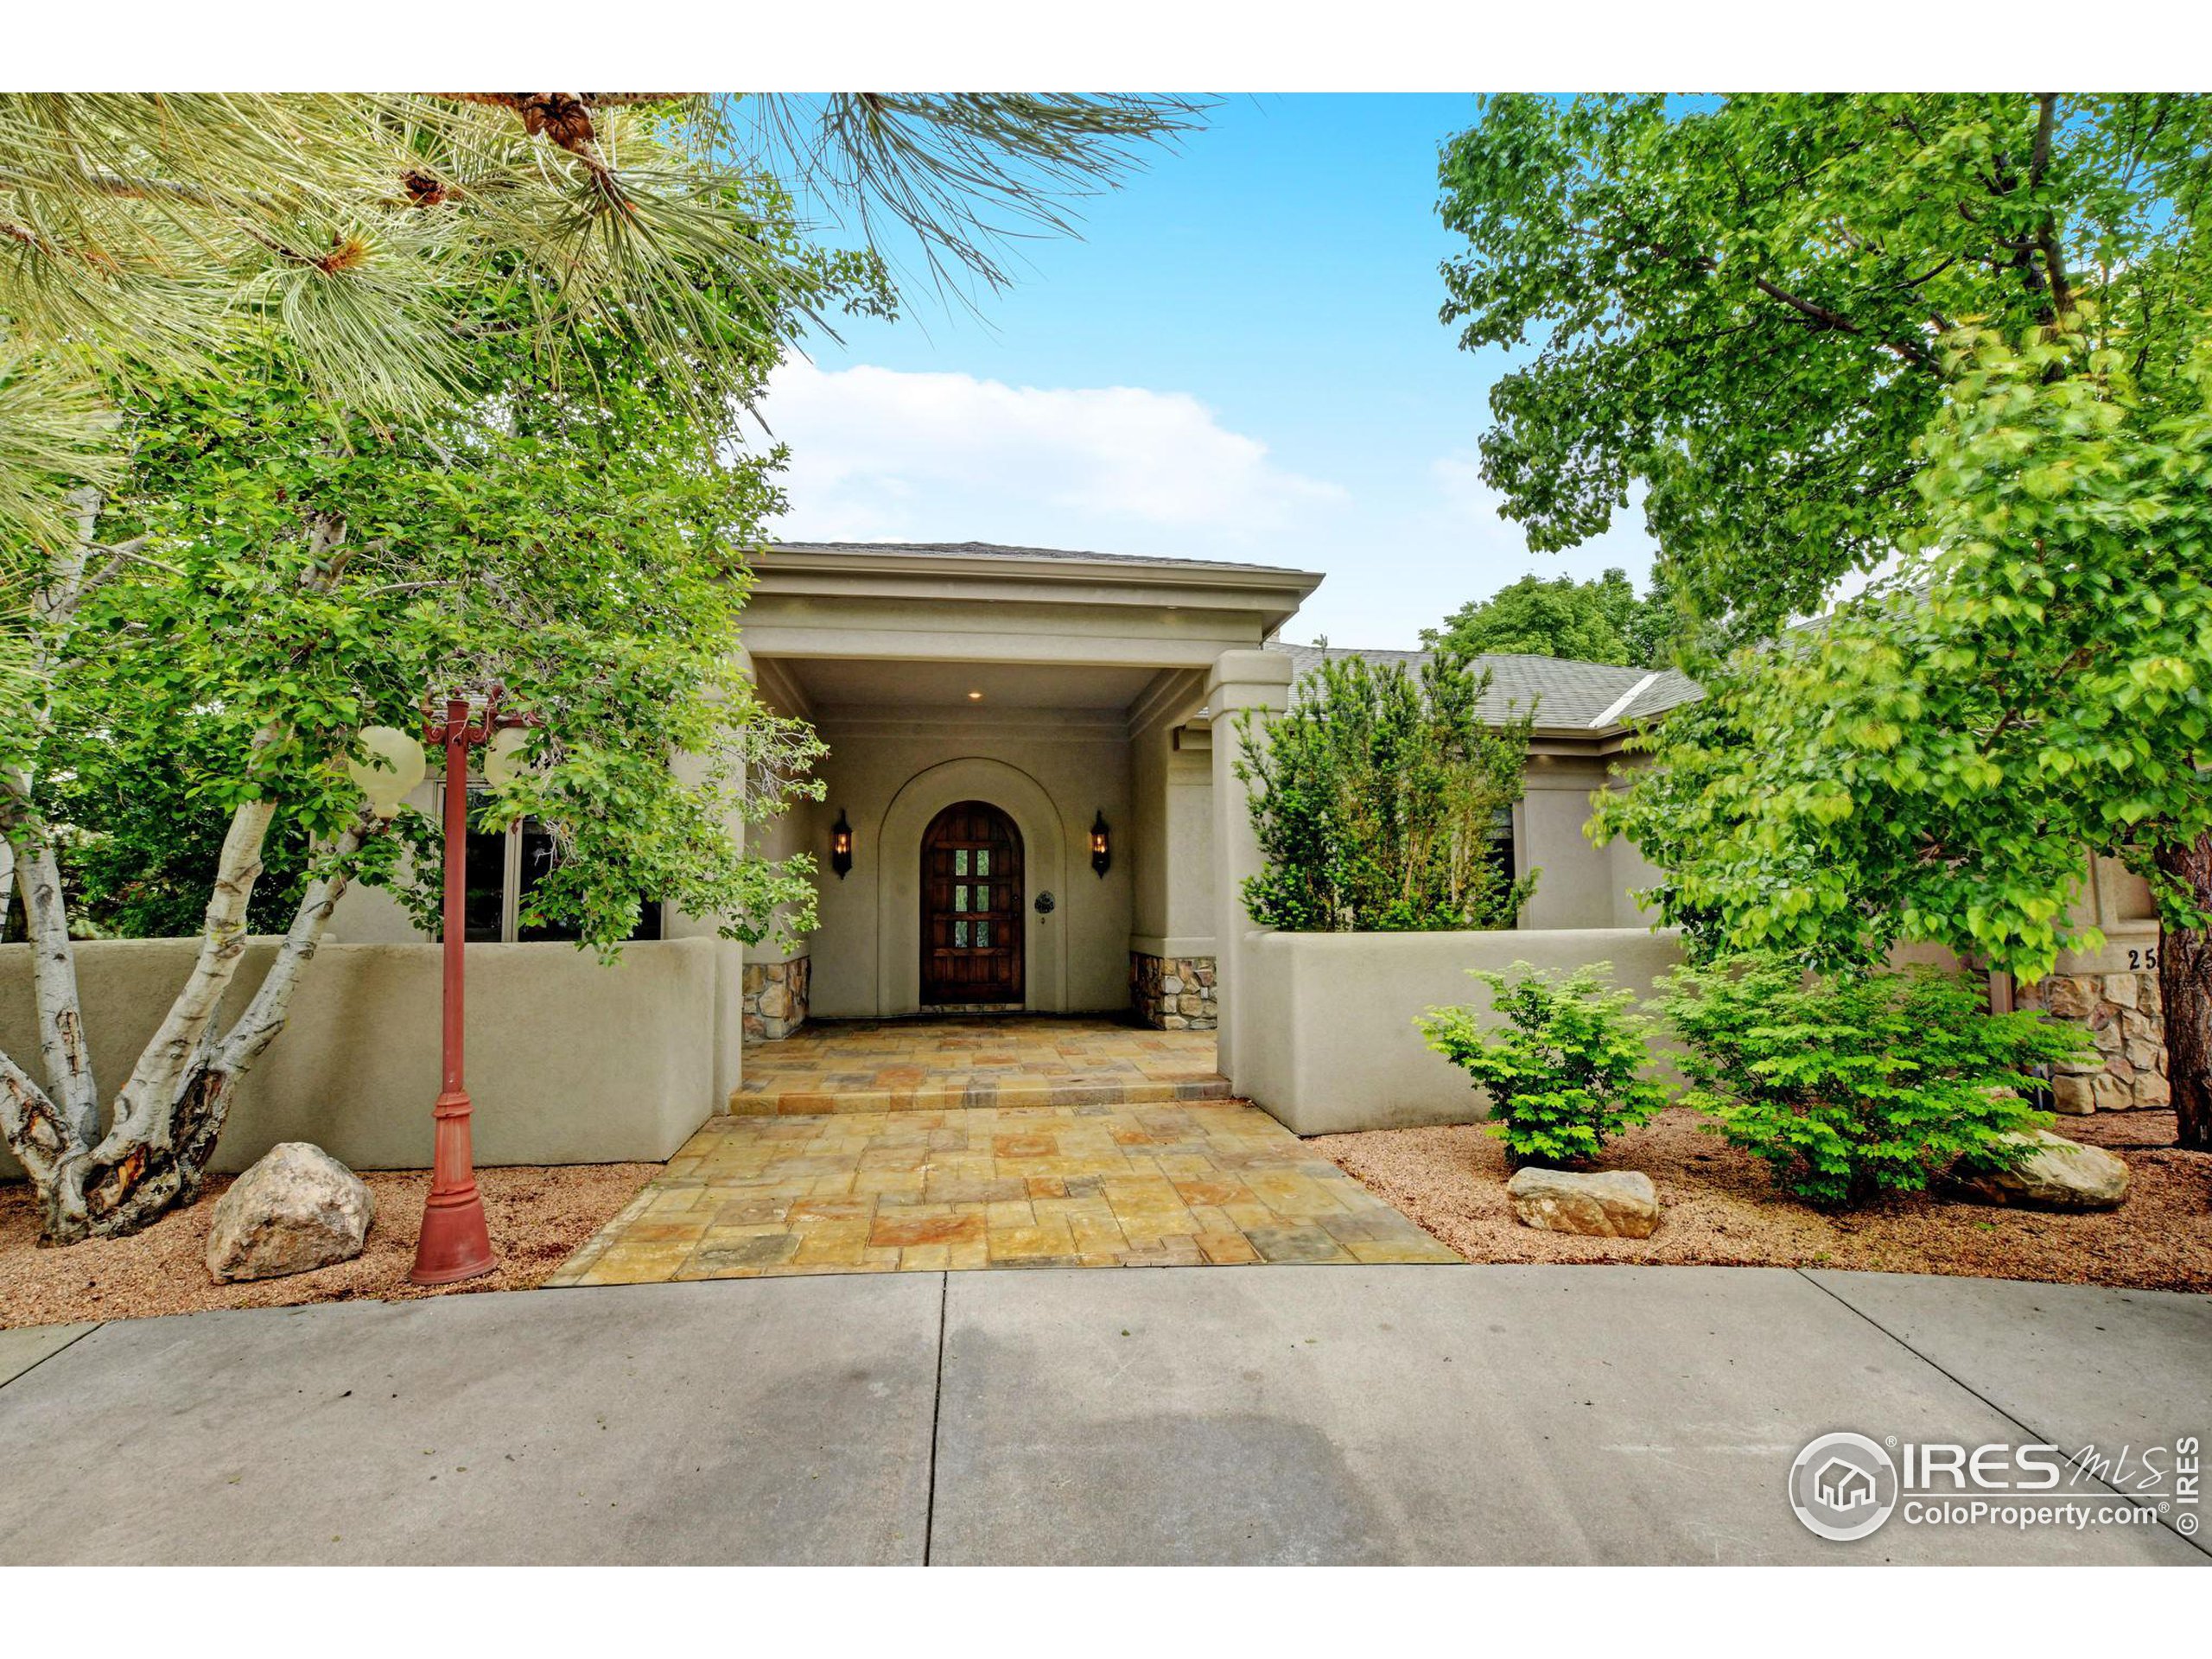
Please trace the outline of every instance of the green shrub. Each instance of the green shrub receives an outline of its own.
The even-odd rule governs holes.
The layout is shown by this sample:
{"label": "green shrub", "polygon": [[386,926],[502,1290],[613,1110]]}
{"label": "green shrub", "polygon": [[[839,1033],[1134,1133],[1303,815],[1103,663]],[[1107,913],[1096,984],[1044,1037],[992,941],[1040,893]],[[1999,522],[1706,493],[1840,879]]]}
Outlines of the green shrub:
{"label": "green shrub", "polygon": [[1709,1115],[1726,1140],[1767,1162],[1778,1185],[1813,1203],[1834,1205],[1921,1190],[1961,1157],[1999,1165],[2019,1155],[2001,1137],[2048,1126],[2052,1120],[2019,1096],[2035,1085],[2031,1065],[2080,1056],[2091,1046],[2083,1033],[2028,1012],[1991,1015],[1980,981],[1933,969],[1842,970],[1808,977],[1797,965],[1775,957],[1752,957],[1678,971],[1660,983],[1664,1014],[1688,1049],[1679,1063],[1693,1085],[1682,1102]]}
{"label": "green shrub", "polygon": [[1599,963],[1561,977],[1517,961],[1508,973],[1471,970],[1492,992],[1492,1010],[1506,1020],[1503,1028],[1485,1032],[1467,1007],[1431,1008],[1418,1022],[1431,1047],[1459,1065],[1490,1093],[1494,1109],[1487,1128],[1505,1141],[1510,1160],[1516,1164],[1578,1164],[1594,1159],[1606,1138],[1654,1115],[1666,1104],[1666,1090],[1639,1076],[1649,1061],[1648,1019],[1629,1011],[1635,993],[1605,987],[1611,964]]}
{"label": "green shrub", "polygon": [[1414,677],[1398,663],[1378,667],[1357,657],[1328,659],[1300,682],[1296,706],[1258,728],[1249,715],[1239,719],[1237,777],[1253,785],[1249,805],[1265,868],[1242,887],[1249,913],[1262,925],[1294,931],[1391,931],[1508,929],[1534,889],[1535,874],[1516,880],[1510,867],[1511,804],[1522,798],[1532,713],[1483,710],[1491,680],[1465,652],[1441,646]]}

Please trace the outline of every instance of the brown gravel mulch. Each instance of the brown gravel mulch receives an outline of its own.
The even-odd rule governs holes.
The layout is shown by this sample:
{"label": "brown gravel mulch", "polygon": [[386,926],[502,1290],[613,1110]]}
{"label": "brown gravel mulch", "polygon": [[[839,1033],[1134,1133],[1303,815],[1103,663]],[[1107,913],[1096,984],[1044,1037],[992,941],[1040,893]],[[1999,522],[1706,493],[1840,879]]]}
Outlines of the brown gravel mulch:
{"label": "brown gravel mulch", "polygon": [[375,1196],[376,1212],[363,1255],[351,1262],[285,1277],[227,1284],[212,1280],[203,1255],[213,1205],[232,1178],[212,1177],[194,1205],[126,1239],[95,1240],[64,1249],[39,1249],[37,1213],[26,1182],[0,1184],[0,1327],[371,1298],[390,1300],[536,1287],[659,1172],[660,1165],[628,1163],[557,1167],[498,1167],[478,1171],[491,1237],[501,1263],[493,1273],[450,1287],[428,1290],[407,1283],[429,1181],[428,1172],[359,1172]]}
{"label": "brown gravel mulch", "polygon": [[1726,1145],[1689,1109],[1673,1109],[1608,1144],[1601,1168],[1642,1170],[1654,1180],[1665,1213],[1649,1240],[1594,1238],[1532,1229],[1515,1221],[1503,1189],[1509,1173],[1501,1141],[1476,1125],[1318,1136],[1309,1144],[1473,1262],[1710,1264],[1868,1269],[2212,1292],[2212,1154],[2175,1149],[2176,1121],[2171,1112],[2133,1111],[2058,1119],[2056,1133],[2118,1153],[2131,1166],[2131,1192],[2120,1209],[2106,1213],[2064,1214],[1987,1205],[1925,1195],[1829,1214],[1777,1192],[1763,1163]]}

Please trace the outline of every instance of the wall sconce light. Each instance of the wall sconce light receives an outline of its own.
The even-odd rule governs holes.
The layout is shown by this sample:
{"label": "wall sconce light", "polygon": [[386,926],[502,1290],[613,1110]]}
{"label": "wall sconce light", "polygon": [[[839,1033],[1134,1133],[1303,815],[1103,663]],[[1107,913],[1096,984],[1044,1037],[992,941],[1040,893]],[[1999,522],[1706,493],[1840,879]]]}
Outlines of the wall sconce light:
{"label": "wall sconce light", "polygon": [[832,830],[830,861],[833,870],[842,880],[851,869],[853,860],[853,833],[844,810],[841,808],[838,817]]}
{"label": "wall sconce light", "polygon": [[1091,867],[1102,880],[1110,867],[1109,830],[1101,810],[1096,814],[1090,833]]}

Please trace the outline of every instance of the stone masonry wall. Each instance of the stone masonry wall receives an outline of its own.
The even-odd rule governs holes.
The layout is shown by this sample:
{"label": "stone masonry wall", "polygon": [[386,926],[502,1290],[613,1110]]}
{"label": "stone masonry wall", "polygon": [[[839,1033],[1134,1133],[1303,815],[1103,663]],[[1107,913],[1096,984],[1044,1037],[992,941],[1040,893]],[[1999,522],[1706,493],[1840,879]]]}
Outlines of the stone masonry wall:
{"label": "stone masonry wall", "polygon": [[2170,1103],[2159,981],[2155,970],[2052,975],[2033,986],[2018,985],[2014,1001],[2018,1007],[2041,1007],[2053,1016],[2085,1027],[2097,1046],[2097,1058],[2057,1066],[2052,1083],[2056,1111],[2082,1116],[2097,1110],[2166,1107]]}
{"label": "stone masonry wall", "polygon": [[742,969],[742,1019],[744,1040],[750,1042],[780,1040],[793,1034],[807,1019],[810,976],[810,957],[800,956],[782,963],[747,963]]}
{"label": "stone masonry wall", "polygon": [[1213,1029],[1217,1027],[1216,959],[1212,957],[1175,958],[1135,952],[1130,953],[1130,993],[1132,1007],[1146,1025],[1162,1029]]}

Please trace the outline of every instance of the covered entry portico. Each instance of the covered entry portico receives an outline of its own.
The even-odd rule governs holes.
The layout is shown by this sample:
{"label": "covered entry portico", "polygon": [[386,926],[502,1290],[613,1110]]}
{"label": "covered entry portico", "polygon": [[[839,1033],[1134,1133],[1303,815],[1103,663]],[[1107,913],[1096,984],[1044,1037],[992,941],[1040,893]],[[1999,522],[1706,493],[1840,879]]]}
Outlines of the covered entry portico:
{"label": "covered entry portico", "polygon": [[1227,912],[1255,862],[1226,715],[1287,702],[1288,659],[1261,649],[1320,579],[1293,569],[962,544],[778,546],[762,556],[746,615],[748,666],[764,703],[811,723],[827,745],[823,801],[792,810],[755,837],[768,856],[811,852],[819,865],[817,928],[792,947],[747,951],[747,1068],[810,1020],[887,1020],[927,1014],[1128,1014],[1165,1032],[1213,1032],[1234,1045],[1234,938]]}
{"label": "covered entry portico", "polygon": [[754,844],[771,857],[810,852],[818,862],[817,927],[791,948],[747,950],[742,1081],[652,1187],[561,1269],[554,1284],[965,1268],[1453,1262],[1458,1256],[1234,1091],[1243,883],[1258,861],[1234,762],[1236,713],[1287,705],[1292,659],[1262,646],[1319,578],[1268,568],[963,546],[785,546],[763,556],[746,617],[750,671],[766,704],[812,724],[827,745],[824,800],[785,815]]}

